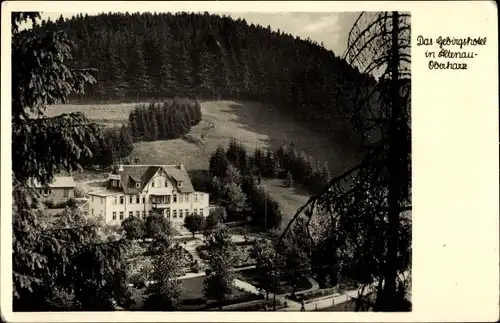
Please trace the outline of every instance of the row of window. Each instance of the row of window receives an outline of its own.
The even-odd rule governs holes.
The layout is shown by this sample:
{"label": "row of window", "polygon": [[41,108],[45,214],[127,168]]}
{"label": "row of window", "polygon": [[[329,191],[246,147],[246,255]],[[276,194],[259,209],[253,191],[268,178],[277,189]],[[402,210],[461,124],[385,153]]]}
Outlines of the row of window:
{"label": "row of window", "polygon": [[[171,198],[170,194],[165,196],[157,196],[155,197],[151,196],[151,203],[161,203],[170,204]],[[178,203],[189,202],[189,194],[173,194],[172,199],[173,203]],[[141,204],[142,199],[142,204],[146,204],[146,197],[142,197],[142,198],[138,195],[129,195],[129,204]],[[117,206],[118,202],[118,197],[114,195],[112,204]],[[119,196],[119,203],[120,205],[124,204],[124,196]],[[198,201],[198,194],[194,194],[193,196],[195,204]],[[92,195],[92,197],[92,203],[94,200]],[[101,203],[102,205],[102,200]]]}
{"label": "row of window", "polygon": [[[179,217],[179,218],[183,218],[183,211],[184,210],[180,209],[178,210],[172,210],[172,216],[173,218],[177,218],[177,213]],[[170,215],[170,208],[166,208],[165,213],[165,214],[169,219]],[[196,215],[198,214],[198,209],[193,209],[193,214]],[[189,210],[188,209],[184,209],[185,213],[184,214],[187,215],[189,214]],[[203,209],[199,209],[200,213],[199,214],[203,216]]]}
{"label": "row of window", "polygon": [[[166,179],[158,178],[151,181],[151,186],[152,188],[157,187],[168,187],[168,181]],[[182,187],[182,183],[180,180],[177,184],[178,187]],[[162,182],[163,180],[163,184],[162,186]]]}
{"label": "row of window", "polygon": [[[168,187],[168,182],[169,181],[159,178],[151,181],[151,187]],[[111,185],[115,187],[121,187],[121,181],[117,180],[111,180]],[[141,184],[140,182],[136,182],[136,188],[139,188]],[[182,187],[182,182],[178,182],[177,185],[178,187]],[[163,180],[163,184],[162,182]]]}
{"label": "row of window", "polygon": [[[184,210],[184,214],[182,209],[178,209],[180,210],[172,210],[172,217],[175,218],[180,217],[178,218],[183,218],[184,215],[188,215],[190,210],[186,209]],[[117,215],[119,212],[119,219],[123,221],[125,214],[126,213],[122,211],[118,212],[114,211],[116,212],[112,212],[112,220],[116,220],[117,219]],[[146,217],[146,213],[143,209],[143,211],[135,211],[135,216],[138,218],[142,217],[144,220]],[[166,218],[170,218],[170,210],[171,209],[167,208],[165,214]],[[129,218],[134,216],[134,211],[129,211],[128,214]],[[199,210],[195,209],[194,208],[193,213],[193,214],[197,215]],[[199,215],[203,216],[203,209],[200,209]],[[148,214],[151,215],[153,214],[153,210],[149,210]],[[94,210],[92,210],[92,215],[94,215]]]}
{"label": "row of window", "polygon": [[[44,188],[39,190],[39,193],[45,196],[50,195],[52,192],[50,188]],[[63,197],[69,197],[69,189],[64,189],[63,192]]]}

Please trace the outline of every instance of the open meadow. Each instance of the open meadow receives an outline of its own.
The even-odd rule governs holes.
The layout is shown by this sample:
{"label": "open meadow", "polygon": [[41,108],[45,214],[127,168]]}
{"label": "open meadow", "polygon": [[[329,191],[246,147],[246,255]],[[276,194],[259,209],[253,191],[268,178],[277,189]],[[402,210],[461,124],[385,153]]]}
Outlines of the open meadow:
{"label": "open meadow", "polygon": [[[188,170],[208,169],[210,155],[220,145],[227,147],[229,140],[233,137],[240,141],[250,151],[258,147],[263,148],[277,149],[282,142],[294,142],[296,147],[299,151],[303,150],[317,160],[328,162],[332,176],[338,174],[347,168],[352,162],[335,143],[325,137],[299,124],[288,114],[275,108],[271,105],[252,102],[218,101],[206,101],[201,103],[203,119],[199,124],[193,127],[188,135],[178,139],[135,143],[132,156],[138,158],[140,163],[149,164],[175,164],[183,161]],[[128,114],[138,103],[124,103],[126,104],[90,105],[55,105],[48,108],[47,114],[51,116],[78,111],[82,112],[92,121],[109,126],[118,126],[128,122]],[[293,188],[284,187],[281,180],[275,179],[267,181],[263,181],[262,185],[281,203],[286,217],[290,216],[307,200],[308,195],[305,189],[300,189],[299,185]],[[88,180],[96,176],[78,176]]]}

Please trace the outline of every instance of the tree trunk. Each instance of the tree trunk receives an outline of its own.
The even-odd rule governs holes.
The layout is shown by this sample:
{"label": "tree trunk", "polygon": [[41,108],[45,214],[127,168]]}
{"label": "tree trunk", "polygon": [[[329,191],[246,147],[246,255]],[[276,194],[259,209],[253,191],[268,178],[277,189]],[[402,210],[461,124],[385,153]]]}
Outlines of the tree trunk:
{"label": "tree trunk", "polygon": [[398,42],[399,28],[399,16],[398,12],[393,12],[392,22],[393,26],[392,31],[392,41],[391,56],[388,64],[391,74],[390,88],[391,108],[391,120],[389,136],[389,142],[390,142],[388,162],[389,169],[388,218],[388,230],[387,235],[388,239],[387,256],[384,284],[383,291],[384,296],[382,302],[382,311],[395,311],[394,307],[396,295],[397,262],[398,244],[398,239],[400,216],[399,204],[400,200],[400,186],[401,162],[399,159],[400,152],[399,145],[399,131],[400,105],[399,58],[399,46]]}

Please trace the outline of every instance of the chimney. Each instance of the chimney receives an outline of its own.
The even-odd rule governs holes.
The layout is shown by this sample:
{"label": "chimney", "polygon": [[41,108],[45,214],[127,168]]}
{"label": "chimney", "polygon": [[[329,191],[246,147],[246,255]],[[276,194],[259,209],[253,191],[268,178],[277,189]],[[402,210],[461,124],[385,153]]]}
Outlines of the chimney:
{"label": "chimney", "polygon": [[185,170],[184,163],[181,161],[178,167],[180,170]]}
{"label": "chimney", "polygon": [[123,171],[124,169],[123,170],[123,166],[121,163],[118,168],[118,171]]}

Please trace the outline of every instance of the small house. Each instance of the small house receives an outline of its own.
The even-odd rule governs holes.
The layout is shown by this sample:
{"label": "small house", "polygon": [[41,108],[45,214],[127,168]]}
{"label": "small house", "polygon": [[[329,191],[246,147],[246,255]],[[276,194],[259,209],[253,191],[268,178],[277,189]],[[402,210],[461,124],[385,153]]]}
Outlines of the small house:
{"label": "small house", "polygon": [[75,190],[76,184],[72,176],[62,177],[54,177],[54,179],[49,185],[45,186],[40,185],[39,183],[35,182],[35,187],[44,200],[48,201],[52,201],[55,203],[59,203],[67,201],[71,198],[75,198]]}

